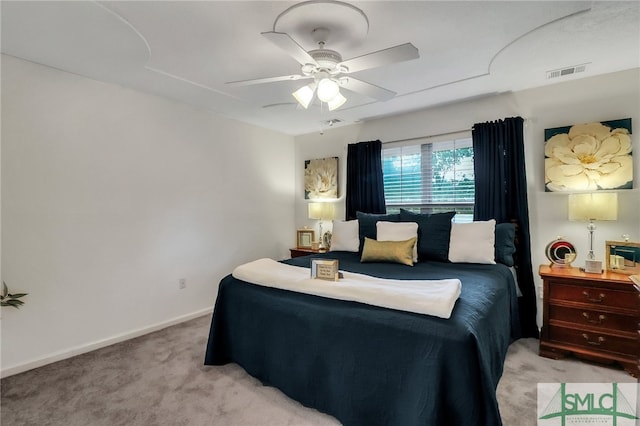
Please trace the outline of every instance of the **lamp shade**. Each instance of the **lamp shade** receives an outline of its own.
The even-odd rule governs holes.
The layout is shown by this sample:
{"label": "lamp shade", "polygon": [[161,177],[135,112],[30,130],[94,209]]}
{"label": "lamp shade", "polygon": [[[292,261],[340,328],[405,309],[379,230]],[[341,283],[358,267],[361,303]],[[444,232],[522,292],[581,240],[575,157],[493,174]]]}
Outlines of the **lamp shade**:
{"label": "lamp shade", "polygon": [[319,99],[324,102],[328,102],[332,100],[335,96],[339,94],[339,86],[335,81],[328,78],[323,78],[318,84],[317,90],[317,94]]}
{"label": "lamp shade", "polygon": [[334,219],[335,215],[335,211],[333,203],[322,202],[320,203],[308,203],[308,215],[309,219],[326,220],[330,220]]}
{"label": "lamp shade", "polygon": [[347,99],[340,93],[338,93],[334,98],[327,102],[328,107],[330,111],[332,111],[338,108],[343,105],[346,101]]}
{"label": "lamp shade", "polygon": [[315,88],[311,85],[307,85],[302,87],[293,93],[294,98],[298,101],[300,105],[307,109],[313,98]]}
{"label": "lamp shade", "polygon": [[330,112],[342,106],[347,100],[340,92],[340,88],[338,82],[330,78],[321,78],[318,82],[314,82],[304,86],[292,93],[293,96],[296,100],[303,108],[307,109],[316,95],[320,101],[326,103]]}
{"label": "lamp shade", "polygon": [[574,221],[605,220],[606,221],[617,220],[618,208],[618,204],[617,193],[601,192],[603,193],[573,194],[569,194],[568,214],[569,220]]}

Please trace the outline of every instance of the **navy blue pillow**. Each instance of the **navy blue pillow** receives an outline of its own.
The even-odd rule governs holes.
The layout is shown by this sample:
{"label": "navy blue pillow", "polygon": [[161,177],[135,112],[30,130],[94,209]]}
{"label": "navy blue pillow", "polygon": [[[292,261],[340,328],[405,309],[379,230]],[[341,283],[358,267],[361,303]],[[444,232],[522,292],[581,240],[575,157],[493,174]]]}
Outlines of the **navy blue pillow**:
{"label": "navy blue pillow", "polygon": [[377,235],[376,222],[381,221],[396,222],[400,221],[400,214],[373,214],[360,212],[356,212],[356,216],[358,220],[360,244],[359,251],[362,252],[365,237],[372,239],[377,239]]}
{"label": "navy blue pillow", "polygon": [[512,223],[501,223],[496,225],[495,232],[495,261],[504,264],[507,266],[514,266],[514,260],[513,255],[516,251],[515,242],[515,225]]}
{"label": "navy blue pillow", "polygon": [[451,221],[457,212],[434,213],[434,214],[415,213],[401,208],[400,213],[400,221],[405,222],[416,222],[418,225],[418,256],[420,260],[432,260],[448,262],[448,257],[451,228]]}

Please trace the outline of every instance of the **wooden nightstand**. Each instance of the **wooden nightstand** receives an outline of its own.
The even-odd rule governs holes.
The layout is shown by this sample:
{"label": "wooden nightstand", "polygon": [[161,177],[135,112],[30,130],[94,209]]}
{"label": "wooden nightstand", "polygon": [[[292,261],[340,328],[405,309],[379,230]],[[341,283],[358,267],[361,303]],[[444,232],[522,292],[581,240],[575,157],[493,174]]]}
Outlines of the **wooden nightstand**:
{"label": "wooden nightstand", "polygon": [[[637,362],[638,372],[640,372],[640,320],[637,324],[638,330],[637,329],[638,333],[637,339],[638,337],[637,352]],[[640,309],[640,285],[636,284],[634,284],[635,289],[637,290],[638,302],[638,309]]]}
{"label": "wooden nightstand", "polygon": [[538,272],[543,279],[543,326],[540,340],[539,355],[557,360],[569,354],[592,361],[608,363],[616,362],[622,365],[627,372],[637,378],[640,371],[638,363],[638,324],[640,320],[640,306],[637,291],[632,282],[627,275],[607,271],[602,274],[591,274],[583,272],[576,268],[552,268],[546,265],[541,265]]}
{"label": "wooden nightstand", "polygon": [[302,248],[291,248],[290,251],[291,258],[292,258],[309,255],[312,254],[323,253],[327,251],[325,250],[317,250]]}

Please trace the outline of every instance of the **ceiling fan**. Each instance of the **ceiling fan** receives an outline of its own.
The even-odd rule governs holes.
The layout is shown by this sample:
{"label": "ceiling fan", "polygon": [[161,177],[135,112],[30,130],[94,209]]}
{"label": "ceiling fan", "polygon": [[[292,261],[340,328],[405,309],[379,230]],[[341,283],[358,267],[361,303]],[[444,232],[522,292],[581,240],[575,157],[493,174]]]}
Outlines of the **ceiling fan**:
{"label": "ceiling fan", "polygon": [[229,86],[242,86],[275,82],[279,81],[313,79],[311,83],[300,88],[293,93],[294,98],[306,109],[312,101],[315,93],[321,102],[327,103],[329,110],[333,110],[343,105],[347,100],[340,92],[341,87],[367,96],[377,100],[385,101],[394,97],[397,93],[349,76],[352,73],[368,69],[418,58],[419,54],[418,49],[410,43],[403,44],[374,52],[343,61],[339,52],[324,47],[330,32],[327,28],[314,28],[311,34],[313,40],[318,43],[319,48],[314,50],[306,51],[286,33],[273,31],[261,33],[264,37],[283,50],[301,64],[301,74],[228,82]]}

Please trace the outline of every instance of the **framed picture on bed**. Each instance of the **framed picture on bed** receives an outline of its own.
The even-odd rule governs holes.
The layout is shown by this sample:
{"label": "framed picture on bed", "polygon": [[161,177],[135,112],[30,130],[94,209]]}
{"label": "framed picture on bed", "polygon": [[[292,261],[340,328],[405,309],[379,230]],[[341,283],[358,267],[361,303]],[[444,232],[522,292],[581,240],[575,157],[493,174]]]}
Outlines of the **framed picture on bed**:
{"label": "framed picture on bed", "polygon": [[297,229],[297,248],[302,249],[312,249],[313,243],[315,239],[315,231],[311,229]]}
{"label": "framed picture on bed", "polygon": [[339,277],[339,261],[336,259],[313,259],[311,262],[311,278],[321,279],[331,281],[338,281]]}

